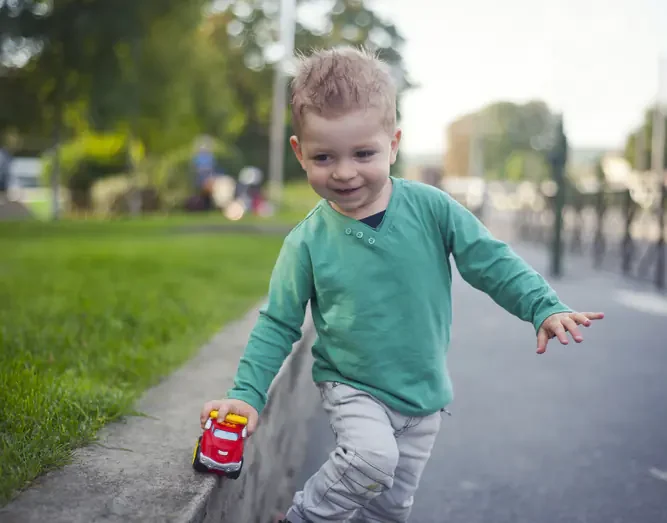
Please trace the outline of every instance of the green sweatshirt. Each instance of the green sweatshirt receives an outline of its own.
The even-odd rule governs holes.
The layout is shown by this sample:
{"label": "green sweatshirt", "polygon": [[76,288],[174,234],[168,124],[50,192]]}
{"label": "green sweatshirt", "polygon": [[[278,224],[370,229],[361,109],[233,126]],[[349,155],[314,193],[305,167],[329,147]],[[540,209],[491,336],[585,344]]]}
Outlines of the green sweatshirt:
{"label": "green sweatshirt", "polygon": [[324,199],[286,237],[271,277],[267,301],[251,334],[228,397],[243,400],[261,412],[265,405],[269,386],[300,336],[306,308],[309,301],[317,336],[313,349],[314,362],[312,373],[315,382],[332,381],[347,384],[367,392],[394,410],[409,416],[429,415],[445,407],[453,398],[452,385],[447,368],[452,312],[451,284],[452,280],[450,256],[466,282],[487,294],[508,312],[534,325],[536,332],[547,316],[568,310],[542,276],[529,266],[504,243],[494,238],[473,214],[441,190],[422,184],[392,177],[393,191],[383,220],[377,229],[338,213]]}

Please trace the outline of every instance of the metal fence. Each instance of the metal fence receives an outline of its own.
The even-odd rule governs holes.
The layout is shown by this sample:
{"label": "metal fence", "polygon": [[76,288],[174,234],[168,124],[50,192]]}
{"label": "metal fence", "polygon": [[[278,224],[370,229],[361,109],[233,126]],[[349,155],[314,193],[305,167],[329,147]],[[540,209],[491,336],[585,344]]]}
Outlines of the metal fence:
{"label": "metal fence", "polygon": [[[664,290],[667,283],[665,240],[667,233],[665,218],[667,203],[664,181],[647,175],[621,187],[611,187],[604,185],[583,189],[572,184],[565,184],[565,204],[562,211],[561,252],[563,256],[576,255],[589,258],[595,268],[619,271],[626,276],[651,282],[659,289]],[[554,239],[556,210],[555,199],[556,187],[550,183],[539,185],[529,184],[518,185],[514,199],[520,202],[516,209],[514,227],[516,236],[522,240],[544,244],[552,249],[559,249]]]}

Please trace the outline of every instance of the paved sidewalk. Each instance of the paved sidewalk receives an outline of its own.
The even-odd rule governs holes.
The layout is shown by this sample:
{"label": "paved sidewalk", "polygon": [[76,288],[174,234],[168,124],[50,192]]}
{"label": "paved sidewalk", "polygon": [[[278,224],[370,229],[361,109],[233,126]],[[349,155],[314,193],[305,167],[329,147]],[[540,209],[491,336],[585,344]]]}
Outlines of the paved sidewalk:
{"label": "paved sidewalk", "polygon": [[[667,299],[649,287],[609,273],[596,273],[571,261],[566,263],[567,278],[552,282],[564,301],[577,310],[604,310],[606,318],[584,331],[585,343],[562,346],[552,341],[546,355],[537,355],[533,327],[509,315],[486,296],[465,284],[454,270],[454,325],[449,363],[455,389],[455,400],[450,407],[453,417],[447,416],[417,497],[412,520],[417,523],[613,523],[667,523]],[[315,424],[302,481],[322,463],[333,441],[325,418],[321,415]],[[516,250],[546,276],[547,252],[522,245]]]}

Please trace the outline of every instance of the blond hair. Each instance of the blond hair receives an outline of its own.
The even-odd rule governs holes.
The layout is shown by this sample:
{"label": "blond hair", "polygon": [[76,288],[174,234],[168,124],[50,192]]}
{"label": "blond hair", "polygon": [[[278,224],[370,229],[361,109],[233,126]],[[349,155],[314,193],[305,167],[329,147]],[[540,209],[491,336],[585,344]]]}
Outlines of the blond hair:
{"label": "blond hair", "polygon": [[304,115],[308,110],[323,116],[340,115],[353,110],[375,108],[381,110],[383,115],[383,126],[392,133],[396,124],[396,87],[386,64],[375,55],[365,49],[343,47],[315,51],[307,57],[303,55],[298,57],[297,70],[291,84],[292,91],[291,104],[293,128],[298,136],[302,132]]}

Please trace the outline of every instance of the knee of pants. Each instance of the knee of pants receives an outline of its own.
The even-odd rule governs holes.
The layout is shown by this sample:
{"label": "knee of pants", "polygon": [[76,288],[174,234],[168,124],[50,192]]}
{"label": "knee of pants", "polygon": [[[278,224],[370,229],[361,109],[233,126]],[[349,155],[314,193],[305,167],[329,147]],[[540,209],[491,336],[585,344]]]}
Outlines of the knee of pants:
{"label": "knee of pants", "polygon": [[341,481],[351,493],[355,494],[367,499],[371,499],[386,491],[393,486],[395,471],[400,457],[396,443],[392,440],[373,448],[339,448],[346,456],[346,468],[342,475]]}
{"label": "knee of pants", "polygon": [[382,516],[380,520],[387,519],[391,521],[407,521],[413,507],[414,499],[413,495],[407,494],[399,489],[395,488],[385,494],[380,503],[373,508],[375,512]]}

